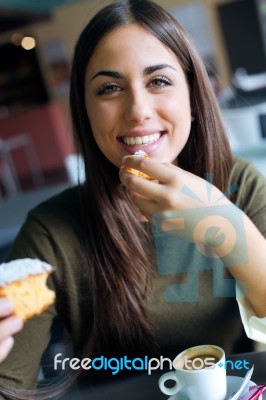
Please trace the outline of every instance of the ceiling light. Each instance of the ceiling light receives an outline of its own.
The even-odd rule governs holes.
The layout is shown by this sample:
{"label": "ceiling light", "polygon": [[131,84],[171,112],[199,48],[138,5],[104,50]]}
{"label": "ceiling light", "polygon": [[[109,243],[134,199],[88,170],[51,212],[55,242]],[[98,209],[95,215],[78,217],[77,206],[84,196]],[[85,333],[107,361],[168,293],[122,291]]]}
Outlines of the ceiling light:
{"label": "ceiling light", "polygon": [[36,42],[34,38],[32,37],[26,36],[22,39],[21,44],[21,46],[26,50],[30,50],[34,48],[36,46]]}

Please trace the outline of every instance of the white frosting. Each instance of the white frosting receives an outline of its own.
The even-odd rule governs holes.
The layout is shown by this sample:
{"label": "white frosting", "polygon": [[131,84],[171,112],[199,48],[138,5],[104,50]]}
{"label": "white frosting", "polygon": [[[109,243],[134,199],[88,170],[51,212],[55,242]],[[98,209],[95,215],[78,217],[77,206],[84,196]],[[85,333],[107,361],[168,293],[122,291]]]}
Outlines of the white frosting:
{"label": "white frosting", "polygon": [[54,269],[51,265],[43,261],[36,259],[25,258],[23,259],[18,259],[5,263],[0,264],[0,287],[8,285],[9,283],[23,279],[30,275],[34,275],[46,272],[50,272]]}
{"label": "white frosting", "polygon": [[136,156],[141,156],[142,157],[147,156],[147,153],[145,151],[141,150],[137,151],[133,154]]}

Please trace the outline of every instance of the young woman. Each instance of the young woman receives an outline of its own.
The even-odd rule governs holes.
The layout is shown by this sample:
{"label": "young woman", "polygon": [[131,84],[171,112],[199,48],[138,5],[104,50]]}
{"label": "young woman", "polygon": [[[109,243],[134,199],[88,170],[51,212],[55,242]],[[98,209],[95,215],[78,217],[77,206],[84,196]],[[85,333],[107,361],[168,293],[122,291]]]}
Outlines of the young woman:
{"label": "young woman", "polygon": [[[57,315],[62,319],[72,339],[74,356],[79,357],[102,355],[161,355],[173,357],[181,350],[196,344],[211,343],[221,346],[229,353],[236,351],[243,330],[235,295],[212,290],[223,285],[226,279],[233,278],[238,281],[239,303],[246,332],[256,340],[258,333],[248,321],[249,314],[264,328],[266,312],[266,180],[249,164],[232,158],[216,100],[203,64],[185,32],[173,17],[155,3],[144,0],[130,0],[111,4],[100,11],[83,30],[76,46],[73,63],[70,99],[76,144],[85,161],[86,183],[68,190],[43,203],[30,212],[8,256],[8,260],[27,257],[43,259],[56,268],[49,285],[56,291],[56,305],[41,315],[27,322],[21,332],[16,335],[14,347],[0,366],[0,382],[2,386],[33,387],[36,383],[41,356],[49,341],[52,321]],[[1,321],[2,338],[14,334],[19,327],[7,328],[8,318]],[[127,172],[127,167],[132,167],[148,174],[154,178],[151,182]],[[217,275],[216,262],[221,258],[227,269]],[[2,339],[3,359],[11,346]],[[183,294],[186,283],[194,295],[192,299]],[[133,156],[137,150],[144,150],[149,157]]]}

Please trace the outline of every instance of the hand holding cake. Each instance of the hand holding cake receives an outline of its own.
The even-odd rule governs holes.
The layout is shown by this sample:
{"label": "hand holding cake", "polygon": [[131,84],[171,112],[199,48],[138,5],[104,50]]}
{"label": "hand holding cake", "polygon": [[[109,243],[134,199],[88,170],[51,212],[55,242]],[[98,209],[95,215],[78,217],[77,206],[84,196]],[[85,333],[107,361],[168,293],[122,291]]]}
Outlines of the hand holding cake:
{"label": "hand holding cake", "polygon": [[[130,173],[136,176],[149,180],[155,180],[152,177],[145,173],[133,168],[129,167],[125,167],[125,170]],[[134,156],[145,157],[149,158],[148,157],[148,156],[144,151],[140,150],[136,152],[135,152]]]}
{"label": "hand holding cake", "polygon": [[[149,219],[156,213],[160,213],[168,211],[176,211],[201,208],[201,204],[197,199],[205,199],[206,193],[206,181],[202,178],[178,166],[168,162],[161,162],[157,159],[152,157],[147,157],[144,152],[138,157],[134,156],[127,156],[123,158],[120,179],[122,183],[127,189],[136,205],[144,216]],[[132,175],[132,169],[139,170],[143,173],[153,176],[153,179],[146,180],[142,179],[135,179]],[[216,186],[211,185],[212,201],[215,201],[223,195]],[[188,196],[185,189],[186,187],[193,188],[193,192],[196,196]],[[230,201],[225,198],[219,202],[225,204]],[[124,172],[131,172],[129,174]]]}
{"label": "hand holding cake", "polygon": [[35,259],[26,258],[24,259],[19,259],[5,263],[0,264],[0,298],[2,297],[10,300],[14,306],[13,314],[25,321],[45,311],[55,300],[55,293],[46,287],[46,281],[49,274],[53,272],[53,267],[48,263]]}
{"label": "hand holding cake", "polygon": [[13,336],[23,328],[23,322],[39,314],[48,308],[55,301],[55,293],[46,287],[46,280],[48,276],[53,270],[52,266],[37,259],[20,259],[0,264],[0,363],[5,359],[11,350],[14,344],[14,340]]}

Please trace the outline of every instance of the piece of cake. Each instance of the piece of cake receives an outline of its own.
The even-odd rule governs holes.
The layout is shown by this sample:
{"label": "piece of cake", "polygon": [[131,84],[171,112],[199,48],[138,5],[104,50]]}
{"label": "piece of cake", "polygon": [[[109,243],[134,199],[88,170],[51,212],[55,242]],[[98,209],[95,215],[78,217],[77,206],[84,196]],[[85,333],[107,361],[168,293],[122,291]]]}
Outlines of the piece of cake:
{"label": "piece of cake", "polygon": [[14,305],[14,312],[13,314],[23,319],[24,321],[45,311],[55,300],[55,293],[46,286],[46,282],[49,274],[53,272],[53,267],[49,264],[38,259],[24,258],[26,259],[19,259],[5,263],[0,264],[0,296],[9,299]]}
{"label": "piece of cake", "polygon": [[[144,173],[140,171],[130,167],[126,167],[126,171],[136,176],[149,180],[154,180],[154,178],[153,178],[145,173]],[[135,151],[134,156],[144,157],[148,157],[148,156],[144,151],[140,150],[136,152]]]}

